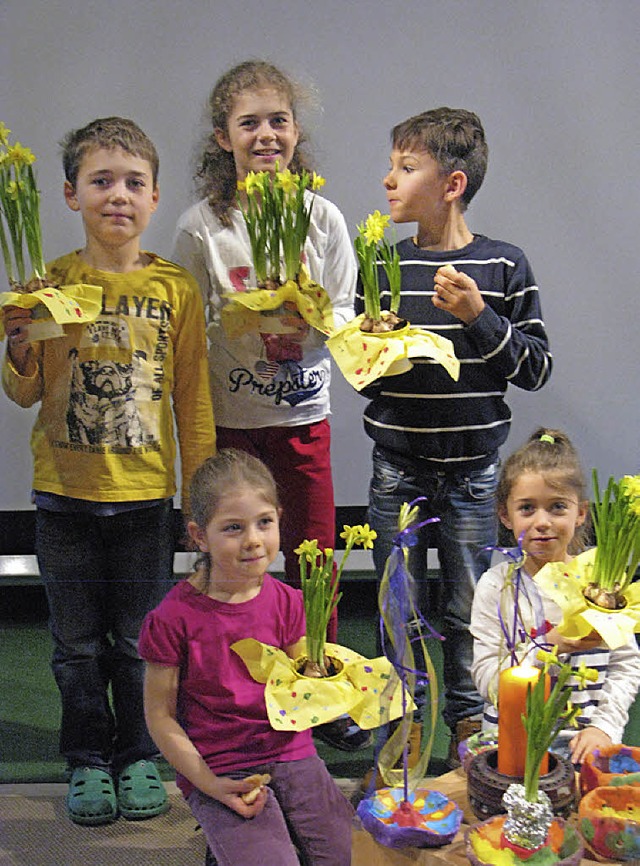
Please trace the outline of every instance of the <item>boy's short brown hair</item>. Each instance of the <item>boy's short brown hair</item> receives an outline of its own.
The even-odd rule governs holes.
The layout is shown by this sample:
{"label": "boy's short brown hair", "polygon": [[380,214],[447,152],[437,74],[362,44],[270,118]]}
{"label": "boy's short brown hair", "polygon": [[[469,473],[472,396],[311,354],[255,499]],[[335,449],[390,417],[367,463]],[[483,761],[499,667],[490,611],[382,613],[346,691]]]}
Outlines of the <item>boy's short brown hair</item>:
{"label": "boy's short brown hair", "polygon": [[115,116],[113,117],[96,119],[84,127],[69,132],[61,142],[64,172],[67,181],[75,188],[81,163],[87,151],[99,148],[110,150],[120,147],[124,152],[148,161],[151,167],[154,189],[158,183],[159,159],[155,146],[139,126],[129,119]]}
{"label": "boy's short brown hair", "polygon": [[436,161],[444,173],[449,174],[454,171],[463,171],[467,178],[467,185],[461,199],[462,210],[466,209],[483,182],[488,162],[488,149],[482,124],[478,116],[473,112],[463,109],[440,107],[411,117],[393,128],[391,135],[393,149],[401,150],[419,150],[428,152]]}

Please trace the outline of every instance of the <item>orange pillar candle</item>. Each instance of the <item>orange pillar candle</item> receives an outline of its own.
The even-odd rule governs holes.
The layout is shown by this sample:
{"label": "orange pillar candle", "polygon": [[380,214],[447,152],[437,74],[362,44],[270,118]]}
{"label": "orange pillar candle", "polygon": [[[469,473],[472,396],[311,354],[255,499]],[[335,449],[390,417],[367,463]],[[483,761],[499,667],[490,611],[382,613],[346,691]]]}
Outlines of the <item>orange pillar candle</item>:
{"label": "orange pillar candle", "polygon": [[[499,679],[498,702],[498,772],[506,775],[523,778],[524,774],[527,740],[527,735],[522,722],[522,715],[526,713],[526,699],[528,686],[534,687],[542,671],[532,666],[515,666],[501,671]],[[541,768],[541,775],[547,772],[547,759],[545,755]]]}

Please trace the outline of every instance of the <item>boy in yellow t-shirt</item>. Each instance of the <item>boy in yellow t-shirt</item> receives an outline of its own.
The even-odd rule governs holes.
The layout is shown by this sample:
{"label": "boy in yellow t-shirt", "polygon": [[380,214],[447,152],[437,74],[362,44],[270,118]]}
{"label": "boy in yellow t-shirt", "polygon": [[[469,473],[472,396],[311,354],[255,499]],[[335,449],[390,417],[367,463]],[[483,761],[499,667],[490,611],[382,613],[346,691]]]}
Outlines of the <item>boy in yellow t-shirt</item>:
{"label": "boy in yellow t-shirt", "polygon": [[216,449],[208,376],[204,317],[199,288],[186,270],[140,248],[140,238],[158,204],[158,157],[154,145],[133,121],[111,116],[71,132],[63,141],[64,193],[68,206],[82,215],[86,238],[85,246],[50,263],[46,275],[58,285],[85,283],[103,287],[102,309],[95,322],[65,326],[63,336],[37,343],[29,342],[30,311],[14,308],[6,312],[7,352],[3,369],[3,388],[11,400],[25,407],[41,402],[31,439],[34,462],[33,498],[36,506],[36,552],[49,604],[54,649],[52,667],[62,698],[61,751],[66,758],[71,776],[66,808],[72,821],[85,825],[109,824],[120,814],[129,819],[148,818],[167,810],[167,797],[152,757],[158,752],[146,729],[143,711],[143,663],[137,652],[138,633],[145,614],[157,605],[172,583],[174,542],[173,497],[176,491],[174,422],[180,447],[183,499],[194,469]]}

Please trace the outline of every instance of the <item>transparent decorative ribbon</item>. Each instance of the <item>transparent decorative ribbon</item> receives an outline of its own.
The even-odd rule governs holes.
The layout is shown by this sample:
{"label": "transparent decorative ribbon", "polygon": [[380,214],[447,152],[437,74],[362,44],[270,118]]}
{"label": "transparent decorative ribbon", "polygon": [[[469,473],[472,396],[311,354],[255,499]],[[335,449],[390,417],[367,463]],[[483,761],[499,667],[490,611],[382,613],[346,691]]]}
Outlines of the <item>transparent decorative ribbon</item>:
{"label": "transparent decorative ribbon", "polygon": [[377,334],[360,331],[360,326],[365,317],[361,314],[330,335],[327,345],[336,363],[347,380],[357,391],[381,377],[401,374],[412,368],[414,358],[430,358],[442,365],[455,382],[459,377],[459,362],[455,355],[452,342],[446,338],[423,329],[410,327],[410,323],[398,330]]}
{"label": "transparent decorative ribbon", "polygon": [[[441,640],[442,636],[435,632],[414,605],[414,582],[408,568],[408,550],[417,543],[417,534],[422,527],[440,520],[436,517],[415,523],[420,503],[425,497],[420,497],[410,503],[403,505],[399,518],[399,531],[393,541],[393,547],[386,564],[379,591],[380,626],[384,646],[385,632],[388,638],[390,660],[402,685],[404,708],[402,721],[376,755],[378,769],[384,781],[390,786],[403,785],[405,800],[426,774],[432,750],[438,714],[438,698],[437,677],[424,640],[424,631]],[[429,688],[430,710],[430,732],[428,740],[415,766],[409,770],[407,763],[408,741],[412,723],[412,710],[417,682]],[[425,671],[417,670],[413,646],[416,641],[419,645],[425,666]],[[416,632],[415,636],[409,635],[412,630]]]}
{"label": "transparent decorative ribbon", "polygon": [[251,289],[245,292],[236,292],[228,293],[223,296],[228,302],[221,311],[221,320],[228,338],[233,339],[249,333],[267,332],[272,333],[290,333],[293,329],[282,326],[279,319],[292,314],[282,307],[286,303],[294,304],[295,308],[306,323],[325,335],[331,334],[334,327],[332,305],[326,290],[311,280],[305,268],[301,266],[298,281],[290,280],[275,289]]}
{"label": "transparent decorative ribbon", "polygon": [[304,730],[333,720],[347,713],[359,727],[365,730],[380,726],[400,716],[406,703],[403,698],[401,682],[395,674],[389,660],[384,657],[369,660],[357,653],[333,643],[325,643],[325,654],[331,659],[336,659],[343,665],[339,673],[327,678],[306,677],[296,670],[301,661],[291,659],[284,651],[252,639],[246,639],[233,643],[231,648],[241,657],[253,679],[265,685],[265,699],[270,725],[277,730]]}
{"label": "transparent decorative ribbon", "polygon": [[102,297],[103,291],[101,287],[87,284],[78,284],[54,288],[45,286],[32,292],[22,293],[16,291],[0,292],[0,339],[5,336],[4,321],[4,307],[13,306],[25,309],[34,309],[40,304],[44,305],[51,319],[59,325],[90,322],[96,319],[102,307]]}
{"label": "transparent decorative ribbon", "polygon": [[631,583],[622,593],[626,601],[626,607],[618,610],[606,610],[596,606],[585,598],[583,590],[591,580],[591,573],[595,556],[595,547],[580,554],[568,563],[547,563],[534,577],[535,583],[561,608],[563,615],[562,622],[557,626],[560,633],[568,638],[582,638],[594,630],[598,632],[609,649],[616,649],[631,640],[635,632],[640,632],[640,582]]}

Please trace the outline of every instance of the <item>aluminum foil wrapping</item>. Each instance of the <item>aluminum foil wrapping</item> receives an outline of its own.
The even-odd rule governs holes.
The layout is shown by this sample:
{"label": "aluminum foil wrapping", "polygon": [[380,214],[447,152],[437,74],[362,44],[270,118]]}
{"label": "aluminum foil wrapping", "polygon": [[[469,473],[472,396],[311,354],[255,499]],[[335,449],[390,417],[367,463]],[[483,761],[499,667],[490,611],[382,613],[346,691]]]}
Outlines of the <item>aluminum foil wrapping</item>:
{"label": "aluminum foil wrapping", "polygon": [[545,792],[539,791],[538,796],[538,801],[533,803],[526,800],[524,784],[511,784],[503,796],[503,803],[508,812],[503,829],[504,836],[513,844],[524,848],[533,849],[538,848],[545,844],[553,817],[553,812],[550,799]]}

